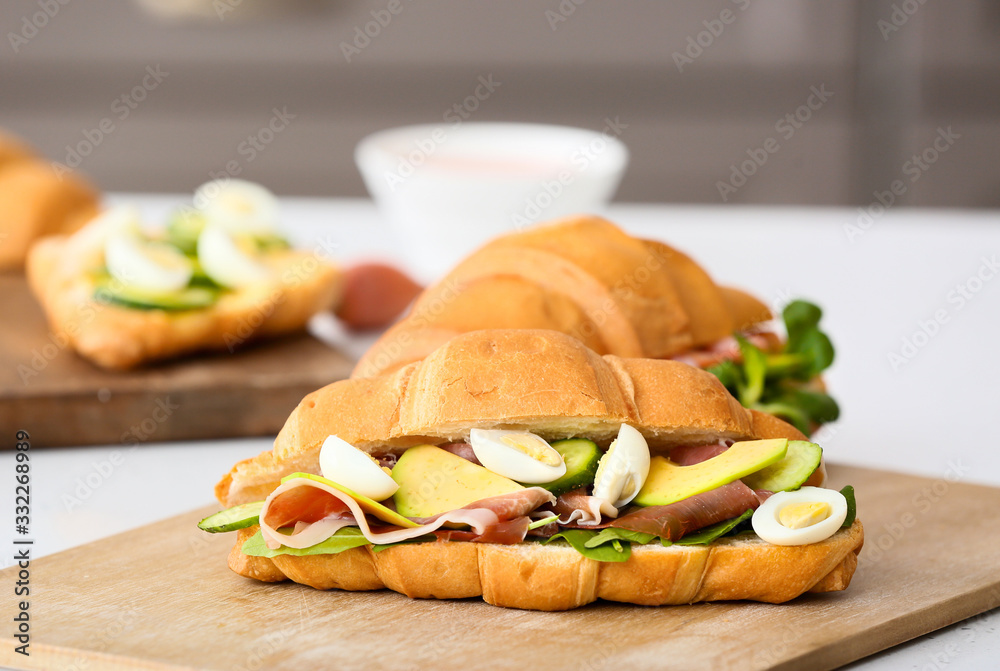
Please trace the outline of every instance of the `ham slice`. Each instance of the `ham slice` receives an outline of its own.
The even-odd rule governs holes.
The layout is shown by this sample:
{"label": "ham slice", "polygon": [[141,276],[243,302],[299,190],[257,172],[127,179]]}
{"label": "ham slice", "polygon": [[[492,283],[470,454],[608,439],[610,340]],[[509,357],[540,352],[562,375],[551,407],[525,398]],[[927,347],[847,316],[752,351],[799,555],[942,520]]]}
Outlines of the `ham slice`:
{"label": "ham slice", "polygon": [[471,444],[464,442],[459,442],[455,443],[450,443],[438,446],[440,448],[475,464],[482,465],[476,456],[472,447]]}
{"label": "ham slice", "polygon": [[[475,464],[481,465],[470,444],[465,442],[458,442],[439,445],[438,447]],[[398,461],[398,455],[392,454],[387,454],[375,457],[380,466],[392,469]]]}
{"label": "ham slice", "polygon": [[[521,542],[529,524],[527,513],[545,503],[552,503],[555,499],[547,490],[535,487],[481,500],[459,509],[446,512],[426,520],[415,520],[419,526],[408,528],[372,528],[359,504],[347,494],[322,482],[296,477],[280,485],[266,499],[260,514],[261,533],[268,547],[275,550],[282,545],[293,548],[306,548],[323,541],[345,526],[358,526],[368,541],[377,544],[389,544],[413,539],[436,531],[446,524],[468,525],[477,537],[492,538],[489,542]],[[279,529],[294,524],[292,534],[281,533]],[[500,522],[516,521],[499,528]]]}
{"label": "ham slice", "polygon": [[653,534],[672,541],[678,540],[686,534],[723,521],[739,516],[749,509],[756,509],[760,504],[760,500],[753,490],[738,480],[713,490],[708,491],[668,505],[646,507],[627,514],[612,522],[610,526],[645,533]]}
{"label": "ham slice", "polygon": [[552,508],[554,513],[559,516],[559,523],[563,526],[573,524],[585,528],[594,528],[601,523],[602,513],[612,518],[617,516],[618,510],[607,501],[587,494],[587,488],[584,487],[565,493],[558,497]]}
{"label": "ham slice", "polygon": [[711,445],[687,446],[677,447],[671,450],[668,456],[671,461],[681,466],[689,466],[702,462],[720,455],[728,449],[728,446],[721,444],[709,444]]}
{"label": "ham slice", "polygon": [[438,540],[447,540],[505,544],[515,544],[523,542],[528,532],[528,528],[531,522],[530,517],[522,516],[509,520],[500,522],[491,526],[482,534],[477,534],[473,531],[455,530],[439,530],[434,533]]}
{"label": "ham slice", "polygon": [[[741,362],[742,358],[738,341],[733,337],[726,337],[708,347],[694,350],[669,358],[700,368],[707,368],[727,360]],[[774,352],[781,348],[781,338],[773,332],[752,332],[742,334],[749,342],[765,352]]]}

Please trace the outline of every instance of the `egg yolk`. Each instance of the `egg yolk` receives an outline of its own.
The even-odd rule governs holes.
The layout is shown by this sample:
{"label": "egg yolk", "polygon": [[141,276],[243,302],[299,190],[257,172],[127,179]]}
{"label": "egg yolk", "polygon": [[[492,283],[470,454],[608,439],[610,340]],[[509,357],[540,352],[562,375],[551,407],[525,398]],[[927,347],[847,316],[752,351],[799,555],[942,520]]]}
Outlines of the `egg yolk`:
{"label": "egg yolk", "polygon": [[501,441],[506,445],[542,463],[552,466],[559,466],[560,462],[560,457],[558,453],[539,438],[529,433],[522,434],[510,434],[501,436]]}
{"label": "egg yolk", "polygon": [[779,522],[785,527],[791,529],[799,529],[814,525],[828,518],[832,512],[831,506],[825,502],[810,502],[806,503],[797,503],[788,505],[781,509],[778,515]]}

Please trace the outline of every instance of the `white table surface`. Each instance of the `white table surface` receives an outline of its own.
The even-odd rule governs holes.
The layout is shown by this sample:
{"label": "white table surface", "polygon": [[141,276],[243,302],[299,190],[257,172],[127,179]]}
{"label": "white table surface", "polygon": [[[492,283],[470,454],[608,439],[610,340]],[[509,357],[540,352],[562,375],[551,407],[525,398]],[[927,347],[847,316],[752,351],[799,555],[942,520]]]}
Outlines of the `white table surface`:
{"label": "white table surface", "polygon": [[[952,468],[962,473],[962,481],[1000,486],[1000,449],[993,445],[992,423],[1000,412],[997,382],[1000,377],[1000,279],[972,280],[984,265],[1000,259],[1000,212],[891,210],[852,242],[844,227],[858,224],[857,210],[792,208],[618,205],[611,208],[610,217],[635,234],[661,238],[692,254],[718,281],[744,287],[779,307],[793,297],[807,297],[825,308],[823,324],[835,343],[837,358],[826,379],[842,408],[842,419],[817,437],[832,461],[891,469],[940,479]],[[270,438],[157,443],[152,441],[131,449],[121,446],[38,449],[31,452],[33,557],[40,557],[162,519],[212,502],[212,487],[234,462],[270,448]],[[337,245],[337,256],[344,261],[379,258],[406,263],[369,200],[290,199],[283,202],[283,215],[294,240],[308,246],[323,238]],[[997,610],[918,639],[852,665],[864,669],[996,668],[1000,652]],[[945,317],[938,331],[902,365],[893,366],[888,357],[935,315]],[[183,197],[118,194],[109,200],[136,202],[151,221],[157,221]],[[371,340],[348,338],[330,321],[316,325],[317,330],[356,356]],[[1,520],[13,519],[13,476],[4,477]],[[3,473],[13,474],[13,453],[0,453]],[[970,283],[971,298],[961,304],[955,286]],[[12,563],[4,552],[2,567]]]}

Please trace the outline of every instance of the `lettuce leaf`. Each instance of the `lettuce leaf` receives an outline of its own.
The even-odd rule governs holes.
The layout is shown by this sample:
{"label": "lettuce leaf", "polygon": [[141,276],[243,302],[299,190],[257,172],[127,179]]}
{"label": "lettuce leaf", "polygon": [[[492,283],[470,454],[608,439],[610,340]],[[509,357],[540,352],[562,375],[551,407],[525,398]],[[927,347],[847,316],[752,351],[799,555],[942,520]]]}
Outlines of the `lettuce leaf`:
{"label": "lettuce leaf", "polygon": [[744,406],[773,414],[791,423],[807,435],[817,425],[835,421],[839,416],[839,408],[835,400],[825,393],[811,388],[810,382],[834,362],[834,348],[828,336],[821,331],[819,324],[823,311],[817,306],[802,300],[790,302],[782,314],[788,337],[781,351],[767,354],[738,334],[736,336],[741,352],[742,362],[725,361],[708,368]]}
{"label": "lettuce leaf", "polygon": [[[673,543],[679,545],[706,545],[711,543],[717,539],[735,530],[739,525],[752,517],[754,510],[749,509],[739,516],[716,524],[686,535]],[[670,541],[660,540],[664,546],[668,546]]]}
{"label": "lettuce leaf", "polygon": [[387,544],[372,544],[371,548],[375,553],[380,552],[390,548],[402,545],[415,544],[436,541],[436,537],[432,534],[426,534],[413,539]]}
{"label": "lettuce leaf", "polygon": [[267,547],[260,530],[245,542],[242,547],[242,553],[249,556],[257,556],[270,558],[281,555],[303,556],[329,554],[336,554],[354,548],[370,544],[358,527],[344,527],[326,540],[313,546],[301,549],[291,548],[284,546],[274,550]]}
{"label": "lettuce leaf", "polygon": [[599,531],[597,534],[585,542],[585,547],[590,548],[595,548],[603,544],[615,541],[622,541],[635,542],[641,544],[646,544],[657,538],[656,535],[624,529],[609,527]]}
{"label": "lettuce leaf", "polygon": [[554,540],[561,539],[565,541],[583,556],[597,561],[608,562],[624,562],[628,560],[631,554],[631,547],[629,543],[618,540],[614,543],[608,543],[592,548],[587,546],[587,542],[595,537],[598,532],[590,530],[574,529],[565,529],[540,542],[543,544],[547,544]]}

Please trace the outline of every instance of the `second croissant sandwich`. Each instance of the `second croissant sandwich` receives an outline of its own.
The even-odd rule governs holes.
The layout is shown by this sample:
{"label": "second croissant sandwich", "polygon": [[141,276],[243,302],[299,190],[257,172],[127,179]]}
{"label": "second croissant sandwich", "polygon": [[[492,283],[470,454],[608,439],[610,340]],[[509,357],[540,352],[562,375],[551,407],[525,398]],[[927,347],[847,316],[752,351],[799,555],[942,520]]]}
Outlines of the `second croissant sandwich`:
{"label": "second croissant sandwich", "polygon": [[271,450],[237,464],[216,486],[217,499],[230,508],[201,521],[206,532],[239,531],[228,564],[239,575],[269,582],[288,579],[320,589],[368,590],[386,588],[417,598],[483,598],[492,605],[562,611],[602,599],[649,605],[740,599],[782,603],[803,593],[844,590],[852,578],[863,539],[862,524],[854,519],[853,491],[824,489],[823,450],[776,417],[742,407],[711,374],[680,362],[599,355],[569,335],[543,330],[485,330],[454,337],[425,359],[386,375],[337,382],[306,396],[289,418]]}
{"label": "second croissant sandwich", "polygon": [[819,375],[833,361],[833,347],[819,328],[820,309],[803,301],[793,301],[783,312],[788,338],[781,338],[768,323],[772,313],[761,301],[741,290],[716,284],[706,271],[687,255],[663,242],[632,237],[604,218],[579,215],[494,239],[465,259],[417,298],[407,316],[388,330],[360,360],[352,376],[365,377],[394,371],[424,357],[458,334],[489,328],[539,328],[556,330],[573,336],[598,353],[626,357],[671,358],[711,370],[744,405],[776,414],[808,433],[839,416],[837,405],[826,393]]}

